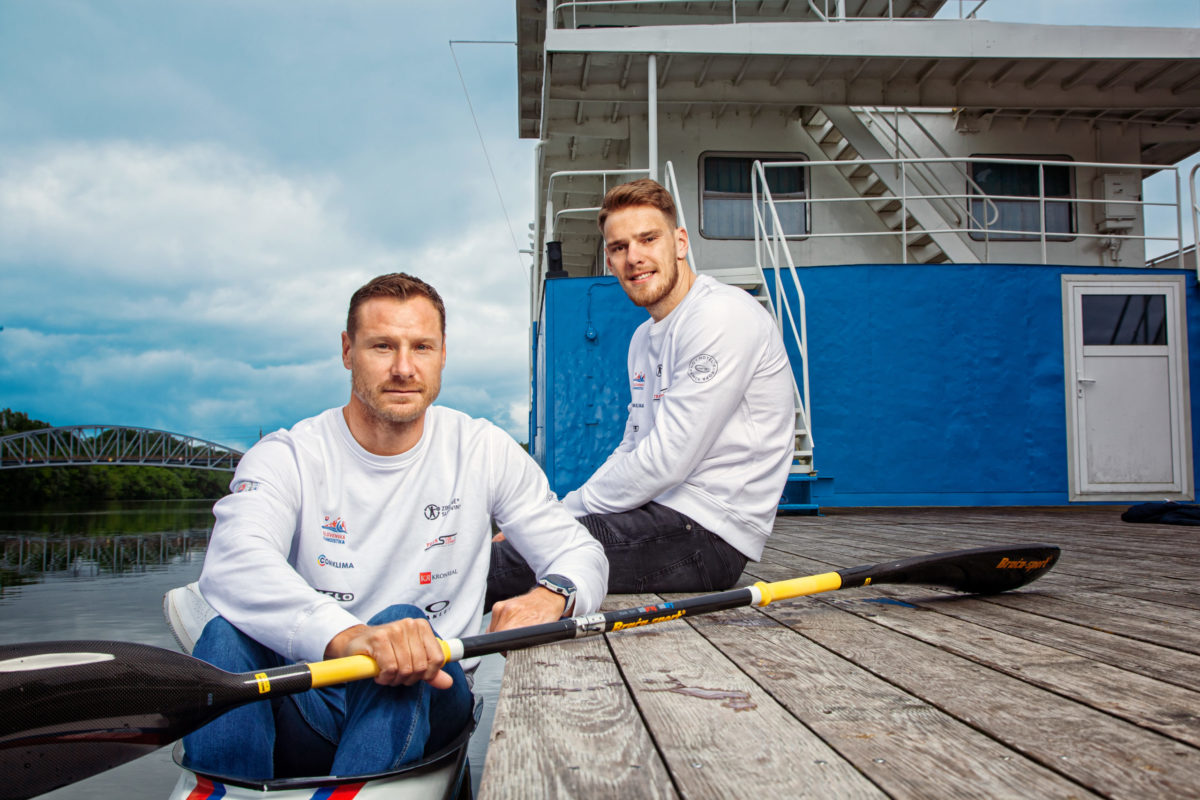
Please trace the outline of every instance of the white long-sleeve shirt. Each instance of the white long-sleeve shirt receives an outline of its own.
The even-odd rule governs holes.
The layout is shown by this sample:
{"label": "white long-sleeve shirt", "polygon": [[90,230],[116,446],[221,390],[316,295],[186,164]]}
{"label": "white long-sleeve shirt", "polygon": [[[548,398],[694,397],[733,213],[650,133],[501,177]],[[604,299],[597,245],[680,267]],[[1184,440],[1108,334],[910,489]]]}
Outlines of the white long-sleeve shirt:
{"label": "white long-sleeve shirt", "polygon": [[769,314],[746,292],[701,274],[682,301],[662,321],[647,320],[633,333],[628,354],[631,400],[622,443],[582,486],[564,497],[564,505],[576,516],[592,513],[619,513],[655,500],[690,517],[752,559],[758,560],[771,529],[793,456],[795,415],[792,375],[782,339]]}
{"label": "white long-sleeve shirt", "polygon": [[408,452],[393,457],[369,454],[353,437],[339,407],[263,438],[240,460],[229,494],[214,506],[216,519],[200,581],[201,592],[216,611],[249,636],[292,660],[321,661],[327,644],[335,635],[395,603],[409,603],[423,609],[442,639],[479,632],[489,565],[493,518],[537,574],[558,573],[570,578],[577,587],[575,614],[597,610],[607,590],[608,563],[601,548],[555,498],[541,469],[509,436],[490,423],[436,405],[427,409],[421,441]]}

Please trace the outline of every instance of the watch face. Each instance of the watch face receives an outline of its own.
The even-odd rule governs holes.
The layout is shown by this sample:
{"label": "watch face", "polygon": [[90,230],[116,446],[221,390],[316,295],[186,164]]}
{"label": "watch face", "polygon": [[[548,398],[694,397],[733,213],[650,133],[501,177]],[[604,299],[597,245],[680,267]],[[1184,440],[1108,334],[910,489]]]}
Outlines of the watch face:
{"label": "watch face", "polygon": [[569,593],[574,593],[576,588],[573,582],[569,579],[563,576],[556,574],[552,574],[543,577],[538,583],[549,589],[565,596]]}

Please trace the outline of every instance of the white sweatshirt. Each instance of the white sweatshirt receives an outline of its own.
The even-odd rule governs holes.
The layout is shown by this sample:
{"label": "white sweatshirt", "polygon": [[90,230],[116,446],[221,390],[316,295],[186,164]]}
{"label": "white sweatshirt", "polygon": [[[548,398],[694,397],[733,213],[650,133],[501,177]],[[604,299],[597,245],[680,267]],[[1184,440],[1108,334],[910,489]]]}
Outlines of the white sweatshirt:
{"label": "white sweatshirt", "polygon": [[754,560],[758,560],[771,529],[793,457],[795,417],[792,374],[780,334],[769,314],[746,292],[701,274],[680,304],[661,321],[646,320],[634,333],[627,353],[632,397],[622,443],[583,485],[564,498],[564,505],[575,515],[624,512],[654,500],[690,517]]}
{"label": "white sweatshirt", "polygon": [[389,457],[370,454],[355,441],[339,407],[262,438],[240,461],[229,494],[214,506],[216,519],[200,581],[201,592],[214,609],[243,632],[291,660],[323,660],[326,644],[337,634],[393,604],[408,603],[424,609],[439,637],[452,638],[479,632],[488,573],[493,519],[538,575],[557,572],[571,579],[577,587],[576,615],[597,610],[607,590],[608,564],[601,548],[555,498],[541,469],[509,436],[490,423],[436,405],[427,409],[422,438],[409,452]]}

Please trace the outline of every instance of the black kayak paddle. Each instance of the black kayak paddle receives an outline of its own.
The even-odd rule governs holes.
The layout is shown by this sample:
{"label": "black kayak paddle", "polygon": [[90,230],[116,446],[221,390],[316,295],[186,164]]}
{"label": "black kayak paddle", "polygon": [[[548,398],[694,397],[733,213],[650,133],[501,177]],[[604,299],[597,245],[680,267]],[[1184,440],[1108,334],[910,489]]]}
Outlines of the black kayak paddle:
{"label": "black kayak paddle", "polygon": [[[97,641],[35,642],[0,647],[0,800],[23,800],[83,779],[149,753],[201,727],[221,713],[253,701],[376,676],[376,662],[364,655],[238,674],[228,673],[183,653],[135,643]],[[656,623],[743,606],[762,606],[784,599],[873,584],[921,584],[977,594],[993,594],[1031,583],[1055,565],[1060,548],[1042,544],[1020,544],[940,553],[735,589],[649,606],[599,613],[441,642],[447,662]]]}

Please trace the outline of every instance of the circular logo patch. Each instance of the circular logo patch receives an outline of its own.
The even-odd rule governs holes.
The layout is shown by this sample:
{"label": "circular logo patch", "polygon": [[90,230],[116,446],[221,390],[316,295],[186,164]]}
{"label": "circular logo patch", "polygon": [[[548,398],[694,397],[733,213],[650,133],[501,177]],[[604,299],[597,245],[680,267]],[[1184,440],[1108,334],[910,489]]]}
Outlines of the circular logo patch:
{"label": "circular logo patch", "polygon": [[702,354],[695,357],[689,362],[688,375],[694,382],[701,383],[707,382],[717,375],[718,367],[718,363],[714,356],[706,354]]}

